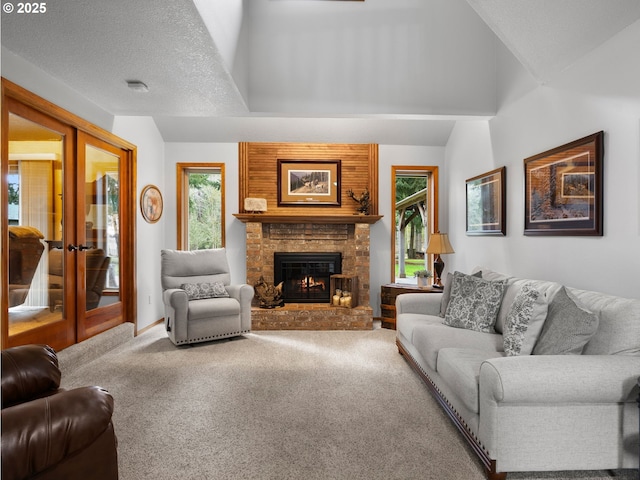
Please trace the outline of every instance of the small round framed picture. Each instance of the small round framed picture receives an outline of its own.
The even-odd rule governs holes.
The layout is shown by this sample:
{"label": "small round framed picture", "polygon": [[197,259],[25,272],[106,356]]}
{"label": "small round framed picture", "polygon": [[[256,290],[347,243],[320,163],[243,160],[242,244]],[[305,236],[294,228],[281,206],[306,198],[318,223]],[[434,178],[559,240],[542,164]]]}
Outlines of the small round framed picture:
{"label": "small round framed picture", "polygon": [[163,210],[163,201],[161,191],[154,185],[146,185],[142,190],[140,198],[140,206],[142,215],[148,223],[156,223],[161,217]]}

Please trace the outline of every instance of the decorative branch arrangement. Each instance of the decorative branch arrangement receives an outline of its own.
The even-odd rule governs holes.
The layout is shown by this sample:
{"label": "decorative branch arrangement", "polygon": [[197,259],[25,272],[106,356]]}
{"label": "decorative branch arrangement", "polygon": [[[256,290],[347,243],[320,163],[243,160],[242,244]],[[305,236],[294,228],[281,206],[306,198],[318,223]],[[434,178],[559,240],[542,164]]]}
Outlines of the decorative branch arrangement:
{"label": "decorative branch arrangement", "polygon": [[360,205],[357,210],[361,214],[365,215],[369,215],[370,207],[371,205],[369,189],[365,189],[358,198],[350,188],[346,193],[351,198],[355,201]]}

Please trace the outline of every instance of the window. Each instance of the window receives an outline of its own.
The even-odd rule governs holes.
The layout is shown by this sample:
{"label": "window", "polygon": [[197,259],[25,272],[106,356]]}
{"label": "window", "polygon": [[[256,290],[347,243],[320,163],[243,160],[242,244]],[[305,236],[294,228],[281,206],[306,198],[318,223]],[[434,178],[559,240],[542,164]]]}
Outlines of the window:
{"label": "window", "polygon": [[181,163],[177,165],[178,224],[178,248],[184,250],[194,250],[224,247],[225,241],[224,210],[224,164],[202,163]]}
{"label": "window", "polygon": [[419,270],[433,270],[431,256],[425,253],[430,234],[437,230],[437,167],[419,166],[392,166],[392,200],[394,204],[394,237],[392,243],[393,264],[392,281],[396,283],[417,284],[415,272]]}

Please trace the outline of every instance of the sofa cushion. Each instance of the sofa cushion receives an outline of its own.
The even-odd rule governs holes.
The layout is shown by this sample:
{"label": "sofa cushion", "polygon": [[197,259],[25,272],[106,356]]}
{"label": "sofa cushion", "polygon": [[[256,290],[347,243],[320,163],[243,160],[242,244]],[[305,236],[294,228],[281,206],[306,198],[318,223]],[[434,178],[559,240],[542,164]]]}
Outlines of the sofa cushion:
{"label": "sofa cushion", "polygon": [[560,291],[556,294],[549,306],[548,314],[540,336],[533,350],[533,354],[540,355],[581,354],[588,341],[595,333],[598,327],[598,317],[585,308],[569,294],[563,286]]}
{"label": "sofa cushion", "polygon": [[597,330],[585,347],[582,353],[586,355],[611,355],[615,354],[630,355],[640,355],[640,299],[628,299],[600,293],[567,288],[567,292],[571,294],[586,308],[598,316],[599,322]]}
{"label": "sofa cushion", "polygon": [[413,334],[414,331],[417,326],[425,325],[429,324],[442,325],[443,319],[438,316],[412,313],[404,313],[397,316],[396,325],[397,333],[401,335],[410,342],[412,342]]}
{"label": "sofa cushion", "polygon": [[416,325],[413,331],[411,341],[429,367],[434,370],[437,370],[437,360],[439,351],[443,348],[468,348],[490,352],[502,352],[503,348],[503,344],[502,335],[491,333],[484,333],[466,329],[454,328],[445,325],[432,323],[428,324]]}
{"label": "sofa cushion", "polygon": [[[444,286],[443,293],[441,301],[440,310],[440,317],[444,318],[446,314],[446,311],[450,302],[451,292],[452,287],[453,283],[453,274],[448,271],[446,278],[446,282]],[[472,275],[479,278],[482,278],[482,271],[475,271]]]}
{"label": "sofa cushion", "polygon": [[238,300],[234,298],[210,298],[208,299],[203,299],[191,302],[188,305],[188,315],[190,320],[238,315],[240,314],[240,304]]}
{"label": "sofa cushion", "polygon": [[182,284],[180,288],[186,291],[189,300],[205,299],[210,298],[230,297],[222,282],[201,282],[199,283],[188,283]]}
{"label": "sofa cushion", "polygon": [[523,355],[527,355],[531,354],[545,322],[547,315],[548,306],[545,294],[536,289],[529,281],[521,288],[512,304],[504,325],[503,337],[504,345],[504,350],[507,356]]}
{"label": "sofa cushion", "polygon": [[493,352],[468,348],[444,348],[439,351],[437,362],[437,370],[443,380],[457,395],[466,408],[475,413],[479,413],[479,377],[480,367],[483,362],[488,359],[501,357],[505,354],[498,352]]}
{"label": "sofa cushion", "polygon": [[491,281],[471,275],[466,275],[456,271],[453,276],[453,283],[450,302],[445,315],[445,324],[453,327],[473,330],[486,333],[494,333],[494,327],[506,284],[505,280]]}

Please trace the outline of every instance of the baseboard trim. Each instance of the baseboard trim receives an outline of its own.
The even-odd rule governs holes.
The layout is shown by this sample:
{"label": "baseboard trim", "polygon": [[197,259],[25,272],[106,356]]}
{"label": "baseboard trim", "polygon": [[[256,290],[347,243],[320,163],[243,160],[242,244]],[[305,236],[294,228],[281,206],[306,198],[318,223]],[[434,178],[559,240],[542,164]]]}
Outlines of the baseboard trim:
{"label": "baseboard trim", "polygon": [[136,336],[138,336],[146,332],[159,324],[163,323],[164,322],[164,318],[160,318],[160,319],[149,325],[137,331]]}

